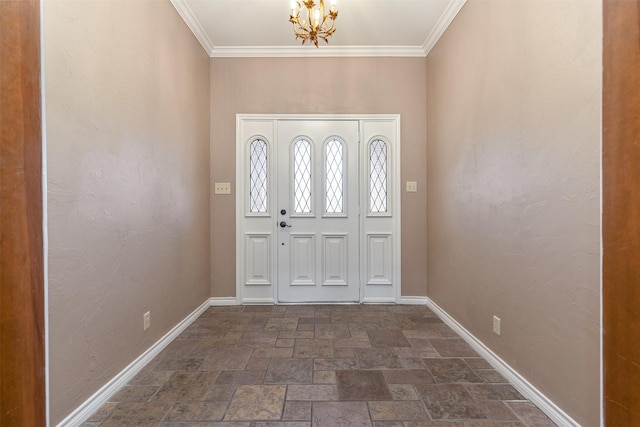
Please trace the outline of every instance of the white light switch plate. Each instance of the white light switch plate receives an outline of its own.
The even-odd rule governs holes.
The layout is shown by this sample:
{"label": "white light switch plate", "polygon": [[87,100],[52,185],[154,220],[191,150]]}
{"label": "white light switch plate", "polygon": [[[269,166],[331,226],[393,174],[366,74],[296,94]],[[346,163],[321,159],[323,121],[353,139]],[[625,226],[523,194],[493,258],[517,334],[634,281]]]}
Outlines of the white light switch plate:
{"label": "white light switch plate", "polygon": [[226,182],[217,182],[215,183],[214,184],[214,194],[231,194],[231,190],[230,183]]}
{"label": "white light switch plate", "polygon": [[501,319],[498,317],[494,315],[493,318],[493,332],[497,335],[501,335]]}
{"label": "white light switch plate", "polygon": [[407,181],[406,184],[406,192],[417,192],[417,182],[413,181]]}
{"label": "white light switch plate", "polygon": [[150,326],[150,321],[151,323],[150,316],[150,311],[147,311],[147,312],[143,314],[143,330],[146,331]]}

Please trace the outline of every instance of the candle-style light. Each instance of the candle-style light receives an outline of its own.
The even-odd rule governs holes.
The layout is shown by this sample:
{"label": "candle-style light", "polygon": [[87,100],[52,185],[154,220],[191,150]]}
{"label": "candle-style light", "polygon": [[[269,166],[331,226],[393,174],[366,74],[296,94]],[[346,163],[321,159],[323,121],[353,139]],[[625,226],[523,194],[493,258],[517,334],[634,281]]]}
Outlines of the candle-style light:
{"label": "candle-style light", "polygon": [[[302,45],[308,41],[318,47],[318,39],[321,39],[328,43],[328,38],[332,36],[335,31],[334,25],[338,15],[336,8],[336,0],[331,0],[331,8],[325,15],[325,9],[324,0],[319,0],[317,6],[314,0],[302,0],[304,1],[293,0],[291,3],[291,13],[289,21],[293,24],[293,28],[296,39],[302,39]],[[306,10],[306,19],[300,19],[300,14]]]}

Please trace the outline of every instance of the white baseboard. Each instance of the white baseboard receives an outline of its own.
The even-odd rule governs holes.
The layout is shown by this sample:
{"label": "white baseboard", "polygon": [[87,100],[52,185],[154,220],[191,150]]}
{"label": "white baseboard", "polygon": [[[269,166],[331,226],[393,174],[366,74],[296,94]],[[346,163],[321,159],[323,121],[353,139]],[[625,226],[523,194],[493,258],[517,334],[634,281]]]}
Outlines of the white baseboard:
{"label": "white baseboard", "polygon": [[[58,427],[74,427],[79,426],[102,406],[114,394],[130,380],[207,309],[211,306],[224,306],[239,305],[238,300],[234,297],[210,298],[195,310],[95,393],[58,424]],[[410,296],[405,296],[401,298],[400,304],[425,305],[435,312],[443,321],[455,331],[476,351],[483,357],[524,396],[536,405],[559,426],[574,427],[579,427],[579,424],[505,362],[428,297]],[[274,300],[270,299],[242,300],[243,304],[275,304]]]}
{"label": "white baseboard", "polygon": [[121,371],[57,425],[59,427],[74,427],[79,426],[102,406],[114,394],[127,383],[169,344],[215,302],[215,298],[210,298],[190,314],[162,337],[142,354]]}
{"label": "white baseboard", "polygon": [[213,297],[208,300],[210,306],[230,306],[239,305],[239,303],[236,297]]}
{"label": "white baseboard", "polygon": [[537,406],[558,425],[564,427],[579,427],[580,425],[547,397],[492,351],[441,308],[429,298],[425,298],[427,306],[433,311],[449,326],[457,333],[477,352],[484,358],[521,393],[525,397]]}
{"label": "white baseboard", "polygon": [[272,305],[276,304],[276,301],[272,298],[246,298],[242,299],[241,304],[254,305]]}
{"label": "white baseboard", "polygon": [[396,302],[395,298],[391,297],[392,298],[384,297],[366,297],[361,300],[362,304],[395,304]]}
{"label": "white baseboard", "polygon": [[428,298],[427,297],[419,296],[402,296],[400,300],[400,304],[413,305],[427,305]]}

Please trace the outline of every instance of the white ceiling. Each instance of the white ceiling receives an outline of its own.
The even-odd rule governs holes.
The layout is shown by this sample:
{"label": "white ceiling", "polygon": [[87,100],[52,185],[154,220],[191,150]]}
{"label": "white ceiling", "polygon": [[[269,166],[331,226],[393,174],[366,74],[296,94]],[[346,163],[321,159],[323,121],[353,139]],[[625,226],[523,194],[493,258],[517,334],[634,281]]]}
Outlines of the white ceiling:
{"label": "white ceiling", "polygon": [[336,32],[327,45],[321,45],[319,49],[311,45],[300,46],[300,40],[296,41],[289,20],[291,0],[170,0],[173,4],[210,56],[425,56],[467,0],[337,0],[337,8],[339,15],[336,24]]}

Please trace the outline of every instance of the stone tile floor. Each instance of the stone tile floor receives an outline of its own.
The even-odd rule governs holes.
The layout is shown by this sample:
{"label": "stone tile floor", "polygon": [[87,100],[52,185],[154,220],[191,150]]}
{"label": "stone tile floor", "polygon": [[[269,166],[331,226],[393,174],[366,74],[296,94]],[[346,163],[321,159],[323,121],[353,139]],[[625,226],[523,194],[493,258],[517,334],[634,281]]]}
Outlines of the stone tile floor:
{"label": "stone tile floor", "polygon": [[211,307],[90,418],[82,426],[119,426],[334,427],[347,426],[352,427],[503,426],[555,426],[553,422],[533,404],[525,398],[428,308],[421,306],[386,305],[279,305],[259,306]]}

